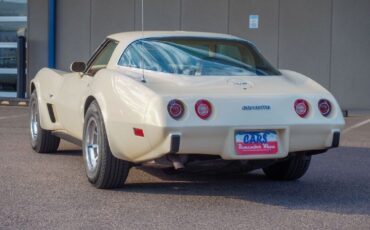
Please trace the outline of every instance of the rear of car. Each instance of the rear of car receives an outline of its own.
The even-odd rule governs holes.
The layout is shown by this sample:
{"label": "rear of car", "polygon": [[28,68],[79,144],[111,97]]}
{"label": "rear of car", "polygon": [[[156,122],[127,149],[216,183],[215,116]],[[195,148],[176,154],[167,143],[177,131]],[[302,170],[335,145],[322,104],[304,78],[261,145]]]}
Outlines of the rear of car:
{"label": "rear of car", "polygon": [[[158,158],[168,153],[177,154],[194,154],[215,155],[227,160],[283,159],[293,152],[310,152],[307,154],[316,154],[338,146],[341,128],[345,125],[338,103],[328,91],[307,77],[290,71],[278,71],[267,62],[252,44],[241,40],[214,38],[178,37],[166,37],[162,38],[149,38],[136,41],[129,45],[119,60],[119,64],[124,71],[143,68],[147,87],[156,92],[161,99],[152,102],[147,111],[147,123],[142,132],[146,133],[152,149],[146,154],[138,156],[135,161],[144,161]],[[157,123],[152,122],[153,117],[159,118]]]}

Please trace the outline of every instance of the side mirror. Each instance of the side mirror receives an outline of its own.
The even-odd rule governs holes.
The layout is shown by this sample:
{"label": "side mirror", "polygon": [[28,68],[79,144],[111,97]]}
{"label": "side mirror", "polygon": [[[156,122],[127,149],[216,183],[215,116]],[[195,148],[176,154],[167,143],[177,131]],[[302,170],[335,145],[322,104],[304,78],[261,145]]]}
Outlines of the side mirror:
{"label": "side mirror", "polygon": [[76,61],[78,62],[73,62],[70,66],[70,70],[73,72],[84,72],[86,68],[86,64],[84,62],[80,62]]}

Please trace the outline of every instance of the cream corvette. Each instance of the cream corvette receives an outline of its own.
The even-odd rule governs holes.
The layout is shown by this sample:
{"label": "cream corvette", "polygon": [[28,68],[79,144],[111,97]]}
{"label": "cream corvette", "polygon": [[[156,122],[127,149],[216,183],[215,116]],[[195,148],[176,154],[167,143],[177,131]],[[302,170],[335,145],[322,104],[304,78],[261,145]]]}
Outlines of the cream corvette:
{"label": "cream corvette", "polygon": [[131,32],[110,35],[99,47],[87,63],[79,62],[72,63],[70,73],[46,68],[40,70],[30,84],[30,130],[32,147],[38,153],[56,152],[61,138],[82,146],[88,180],[98,188],[114,188],[123,186],[131,166],[141,164],[152,164],[167,168],[181,169],[211,161],[238,164],[248,171],[261,168],[269,178],[283,180],[294,180],[304,175],[309,166],[312,155],[322,153],[339,145],[340,133],[344,125],[344,120],[338,103],[328,91],[309,78],[293,71],[277,70],[264,59],[252,43],[233,36],[220,34],[189,32]]}

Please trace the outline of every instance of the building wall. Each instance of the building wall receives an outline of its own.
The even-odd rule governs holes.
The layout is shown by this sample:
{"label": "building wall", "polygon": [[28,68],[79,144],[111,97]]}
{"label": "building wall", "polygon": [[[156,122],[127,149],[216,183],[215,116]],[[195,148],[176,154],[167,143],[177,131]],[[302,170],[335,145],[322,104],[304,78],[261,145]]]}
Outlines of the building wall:
{"label": "building wall", "polygon": [[[276,66],[278,65],[278,52],[279,30],[279,1],[263,0],[231,0],[229,8],[229,33],[249,40],[253,42],[267,58],[270,62]],[[259,15],[259,29],[248,29],[249,19],[249,15]]]}
{"label": "building wall", "polygon": [[[333,92],[344,109],[370,109],[370,89],[370,68],[368,54],[370,50],[370,1],[366,0],[205,0],[144,0],[145,8],[144,12],[145,24],[145,30],[188,30],[217,32],[233,34],[249,40],[257,45],[263,54],[275,65],[282,69],[291,69],[307,75],[320,83]],[[87,61],[94,50],[107,34],[124,31],[141,30],[141,0],[62,0],[57,3],[57,47],[56,52],[57,68],[67,70],[71,62],[75,60]],[[47,0],[29,1],[29,73],[32,78],[38,69],[47,65],[46,49],[47,45]],[[250,14],[256,14],[260,16],[259,29],[248,29],[248,19]]]}
{"label": "building wall", "polygon": [[90,54],[91,32],[90,11],[90,7],[85,5],[84,1],[66,0],[57,1],[56,26],[56,67],[67,70],[72,60],[88,60]]}
{"label": "building wall", "polygon": [[40,4],[33,4],[34,2],[29,1],[28,8],[27,35],[28,44],[27,55],[28,58],[27,63],[28,79],[32,79],[40,68],[47,66],[48,56],[47,58],[48,43],[47,39],[48,33],[47,29],[48,21],[47,15],[48,7],[48,0],[39,0],[38,3]]}
{"label": "building wall", "polygon": [[341,0],[335,0],[333,6],[332,40],[331,65],[331,90],[337,97],[342,106],[346,108],[363,108],[370,109],[370,60],[369,56],[370,52],[370,0],[357,0],[353,1]]}
{"label": "building wall", "polygon": [[330,70],[331,48],[331,4],[332,0],[285,0],[280,3],[279,44],[279,68],[296,69],[317,81],[325,87],[330,89]]}

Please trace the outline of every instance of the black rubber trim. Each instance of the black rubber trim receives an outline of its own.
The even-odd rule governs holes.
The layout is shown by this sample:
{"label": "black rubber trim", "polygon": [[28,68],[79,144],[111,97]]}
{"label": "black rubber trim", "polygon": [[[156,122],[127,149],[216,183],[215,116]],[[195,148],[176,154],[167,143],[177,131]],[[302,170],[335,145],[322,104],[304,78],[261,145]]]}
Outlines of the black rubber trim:
{"label": "black rubber trim", "polygon": [[171,153],[177,153],[179,151],[180,143],[180,135],[172,135],[171,138],[170,154]]}
{"label": "black rubber trim", "polygon": [[47,107],[50,119],[54,124],[56,122],[55,115],[53,109],[52,104],[47,103]]}
{"label": "black rubber trim", "polygon": [[334,132],[333,135],[332,148],[336,148],[339,147],[340,139],[340,132]]}
{"label": "black rubber trim", "polygon": [[308,153],[306,154],[311,156],[314,155],[322,154],[328,151],[328,149],[323,149],[321,150],[312,150],[305,152],[301,152],[304,153]]}
{"label": "black rubber trim", "polygon": [[55,131],[52,132],[53,135],[58,137],[62,139],[72,143],[79,146],[82,146],[82,140],[80,140],[67,134],[63,132]]}

